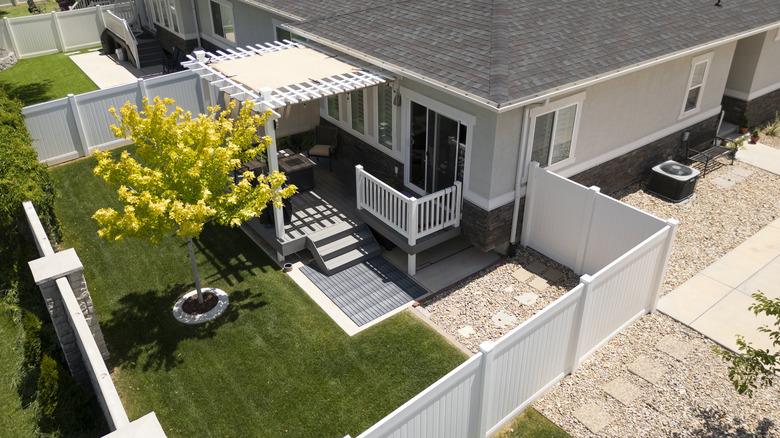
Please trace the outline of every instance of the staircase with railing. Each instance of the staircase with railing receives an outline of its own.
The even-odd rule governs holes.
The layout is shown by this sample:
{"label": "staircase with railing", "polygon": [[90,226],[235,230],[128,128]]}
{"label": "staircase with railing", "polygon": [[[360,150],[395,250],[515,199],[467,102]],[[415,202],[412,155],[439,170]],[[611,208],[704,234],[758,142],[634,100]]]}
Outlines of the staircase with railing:
{"label": "staircase with railing", "polygon": [[365,171],[359,164],[356,168],[356,195],[358,211],[365,220],[387,238],[403,248],[409,255],[409,274],[414,275],[416,269],[415,256],[418,252],[460,234],[460,221],[462,201],[462,184],[458,181],[452,186],[420,198],[408,197]]}

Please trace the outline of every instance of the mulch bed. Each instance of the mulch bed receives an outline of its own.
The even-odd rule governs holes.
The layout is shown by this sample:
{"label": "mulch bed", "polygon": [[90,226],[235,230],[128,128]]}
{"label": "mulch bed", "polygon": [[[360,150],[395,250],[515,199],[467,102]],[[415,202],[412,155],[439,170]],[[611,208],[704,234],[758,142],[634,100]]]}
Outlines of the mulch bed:
{"label": "mulch bed", "polygon": [[218,304],[219,300],[218,296],[211,292],[202,292],[203,299],[203,303],[198,303],[198,298],[196,294],[186,299],[182,305],[182,310],[189,315],[198,315],[203,314],[213,309]]}

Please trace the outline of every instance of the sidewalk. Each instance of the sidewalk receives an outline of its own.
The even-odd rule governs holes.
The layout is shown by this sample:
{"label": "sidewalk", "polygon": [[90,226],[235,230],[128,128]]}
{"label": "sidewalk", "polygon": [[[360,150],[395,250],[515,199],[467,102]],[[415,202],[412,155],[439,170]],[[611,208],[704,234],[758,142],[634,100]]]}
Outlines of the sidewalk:
{"label": "sidewalk", "polygon": [[756,316],[747,308],[755,302],[750,295],[760,290],[770,298],[780,298],[780,219],[777,219],[746,241],[660,300],[658,310],[705,335],[709,338],[736,352],[736,334],[742,335],[757,348],[777,349],[771,345],[769,335],[755,330],[762,325],[774,326],[775,319],[764,315]]}
{"label": "sidewalk", "polygon": [[87,53],[74,55],[70,56],[71,60],[101,89],[137,82],[138,78],[151,75],[162,73],[162,65],[147,67],[139,70],[128,61],[118,61],[114,55],[104,55],[98,51],[94,51]]}

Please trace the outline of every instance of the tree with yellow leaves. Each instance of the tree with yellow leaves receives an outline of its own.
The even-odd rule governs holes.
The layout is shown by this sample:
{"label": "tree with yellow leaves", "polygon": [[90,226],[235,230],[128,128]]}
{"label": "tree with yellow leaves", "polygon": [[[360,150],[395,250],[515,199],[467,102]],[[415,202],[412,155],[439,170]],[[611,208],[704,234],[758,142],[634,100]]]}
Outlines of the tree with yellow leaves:
{"label": "tree with yellow leaves", "polygon": [[118,189],[119,200],[125,205],[122,212],[109,208],[100,209],[93,216],[100,226],[99,235],[107,240],[120,240],[127,237],[145,239],[157,244],[166,235],[173,233],[187,239],[199,303],[204,303],[194,255],[192,239],[197,239],[207,221],[234,227],[260,214],[270,201],[279,206],[296,191],[294,186],[284,187],[285,176],[278,172],[256,177],[252,172],[246,172],[237,184],[232,175],[245,162],[264,152],[271,139],[257,136],[257,129],[266,122],[269,113],[258,115],[252,111],[252,101],[243,105],[236,120],[229,117],[235,101],[223,112],[218,106],[208,108],[208,112],[195,117],[178,107],[169,114],[169,107],[175,106],[174,99],[156,97],[151,105],[145,97],[142,110],[128,102],[117,112],[115,108],[109,109],[120,123],[111,127],[115,136],[132,140],[137,147],[133,157],[125,150],[116,162],[108,152],[97,152],[98,164],[93,172]]}

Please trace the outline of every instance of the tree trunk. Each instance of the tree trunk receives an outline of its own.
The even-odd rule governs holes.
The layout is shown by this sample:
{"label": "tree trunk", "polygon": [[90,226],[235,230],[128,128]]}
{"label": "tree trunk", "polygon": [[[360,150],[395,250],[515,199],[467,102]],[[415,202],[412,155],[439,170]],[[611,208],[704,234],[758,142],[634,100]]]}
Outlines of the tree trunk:
{"label": "tree trunk", "polygon": [[187,236],[190,257],[191,259],[193,274],[194,277],[198,300],[199,303],[203,303],[203,298],[197,267],[195,259],[193,242],[191,237]]}

